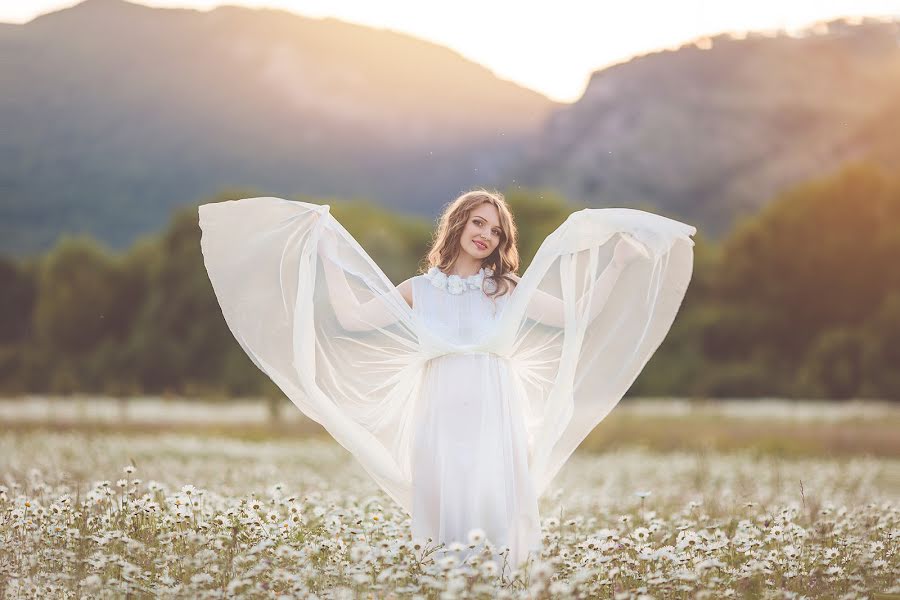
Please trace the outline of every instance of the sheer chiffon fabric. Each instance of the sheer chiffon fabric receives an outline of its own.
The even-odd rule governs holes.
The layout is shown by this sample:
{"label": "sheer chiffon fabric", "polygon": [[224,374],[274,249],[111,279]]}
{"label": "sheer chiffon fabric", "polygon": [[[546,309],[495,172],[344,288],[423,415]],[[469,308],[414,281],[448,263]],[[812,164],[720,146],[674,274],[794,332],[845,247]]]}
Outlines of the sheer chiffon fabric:
{"label": "sheer chiffon fabric", "polygon": [[[253,362],[274,381],[303,413],[317,422],[358,459],[377,484],[412,517],[412,536],[466,543],[469,529],[482,528],[494,544],[509,545],[512,565],[517,567],[541,541],[536,501],[583,438],[615,407],[669,331],[692,276],[694,227],[653,213],[627,208],[584,209],[571,214],[542,244],[513,292],[494,301],[475,289],[456,295],[431,285],[423,275],[413,278],[414,307],[408,305],[394,285],[325,206],[267,196],[200,205],[201,246],[207,271],[229,328]],[[623,241],[641,249],[637,258],[618,268],[614,248]]]}

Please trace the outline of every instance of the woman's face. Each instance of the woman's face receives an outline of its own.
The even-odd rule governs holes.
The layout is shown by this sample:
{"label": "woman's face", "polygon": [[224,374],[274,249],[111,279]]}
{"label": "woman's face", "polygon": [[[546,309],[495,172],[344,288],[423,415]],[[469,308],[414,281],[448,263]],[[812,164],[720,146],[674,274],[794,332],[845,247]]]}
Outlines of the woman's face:
{"label": "woman's face", "polygon": [[471,210],[465,227],[460,238],[460,244],[463,250],[477,260],[482,260],[486,258],[496,249],[500,242],[502,230],[499,223],[499,214],[497,208],[492,204],[486,202],[477,206]]}

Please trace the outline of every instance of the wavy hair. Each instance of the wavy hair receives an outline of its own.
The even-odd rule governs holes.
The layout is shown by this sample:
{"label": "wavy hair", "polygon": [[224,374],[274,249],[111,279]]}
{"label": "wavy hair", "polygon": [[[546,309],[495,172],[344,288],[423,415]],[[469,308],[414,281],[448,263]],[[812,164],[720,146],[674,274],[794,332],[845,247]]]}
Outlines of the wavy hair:
{"label": "wavy hair", "polygon": [[493,270],[492,278],[497,284],[497,291],[487,295],[492,298],[505,294],[510,286],[507,273],[517,274],[520,261],[517,246],[518,235],[513,215],[502,193],[482,188],[476,188],[462,194],[444,207],[433,235],[423,271],[433,266],[446,272],[461,252],[460,239],[471,212],[475,207],[488,202],[497,208],[501,232],[499,244],[490,255],[482,260],[482,266]]}

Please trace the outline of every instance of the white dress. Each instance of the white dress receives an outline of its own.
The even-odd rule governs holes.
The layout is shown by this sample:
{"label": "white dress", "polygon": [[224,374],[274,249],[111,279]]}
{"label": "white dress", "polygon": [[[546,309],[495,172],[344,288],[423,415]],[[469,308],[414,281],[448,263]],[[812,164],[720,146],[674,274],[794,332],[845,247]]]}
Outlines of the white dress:
{"label": "white dress", "polygon": [[[484,350],[441,355],[429,361],[424,368],[421,411],[416,421],[412,479],[412,536],[450,544],[455,541],[468,545],[470,530],[481,529],[496,548],[509,547],[510,564],[519,564],[526,559],[528,551],[541,552],[541,536],[537,497],[528,467],[528,446],[519,398],[512,386],[512,374],[507,358]],[[491,300],[481,288],[485,270],[468,279],[458,278],[469,285],[447,285],[447,276],[433,267],[429,273],[412,278],[413,308],[424,325],[455,344],[479,344],[491,336],[509,297],[508,293]],[[456,558],[464,560],[468,552],[461,552]]]}
{"label": "white dress", "polygon": [[[359,461],[376,483],[413,518],[412,535],[467,542],[469,529],[482,528],[495,545],[509,545],[513,568],[541,543],[536,501],[577,446],[619,402],[668,332],[684,297],[693,269],[693,226],[656,214],[629,208],[583,209],[573,213],[544,240],[512,293],[493,304],[477,289],[458,294],[460,281],[447,279],[448,290],[439,289],[423,276],[414,278],[412,309],[381,269],[331,214],[329,206],[269,197],[259,197],[200,205],[201,253],[227,326],[249,357],[305,415],[319,423]],[[641,252],[623,267],[616,258],[623,241]]]}

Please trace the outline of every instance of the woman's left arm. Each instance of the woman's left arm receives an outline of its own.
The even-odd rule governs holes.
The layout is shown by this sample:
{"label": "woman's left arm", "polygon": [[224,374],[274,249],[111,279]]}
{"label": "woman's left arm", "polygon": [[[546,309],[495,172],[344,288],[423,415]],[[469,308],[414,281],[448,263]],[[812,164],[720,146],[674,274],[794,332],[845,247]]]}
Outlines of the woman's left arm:
{"label": "woman's left arm", "polygon": [[[626,265],[642,252],[630,242],[623,239],[616,245],[612,259],[592,285],[593,292],[589,299],[586,293],[577,301],[577,314],[584,314],[586,302],[590,302],[587,318],[587,323],[592,322],[599,314],[606,304],[609,297]],[[535,289],[526,309],[527,317],[546,325],[561,328],[565,327],[565,319],[564,308],[562,300],[541,290]]]}

